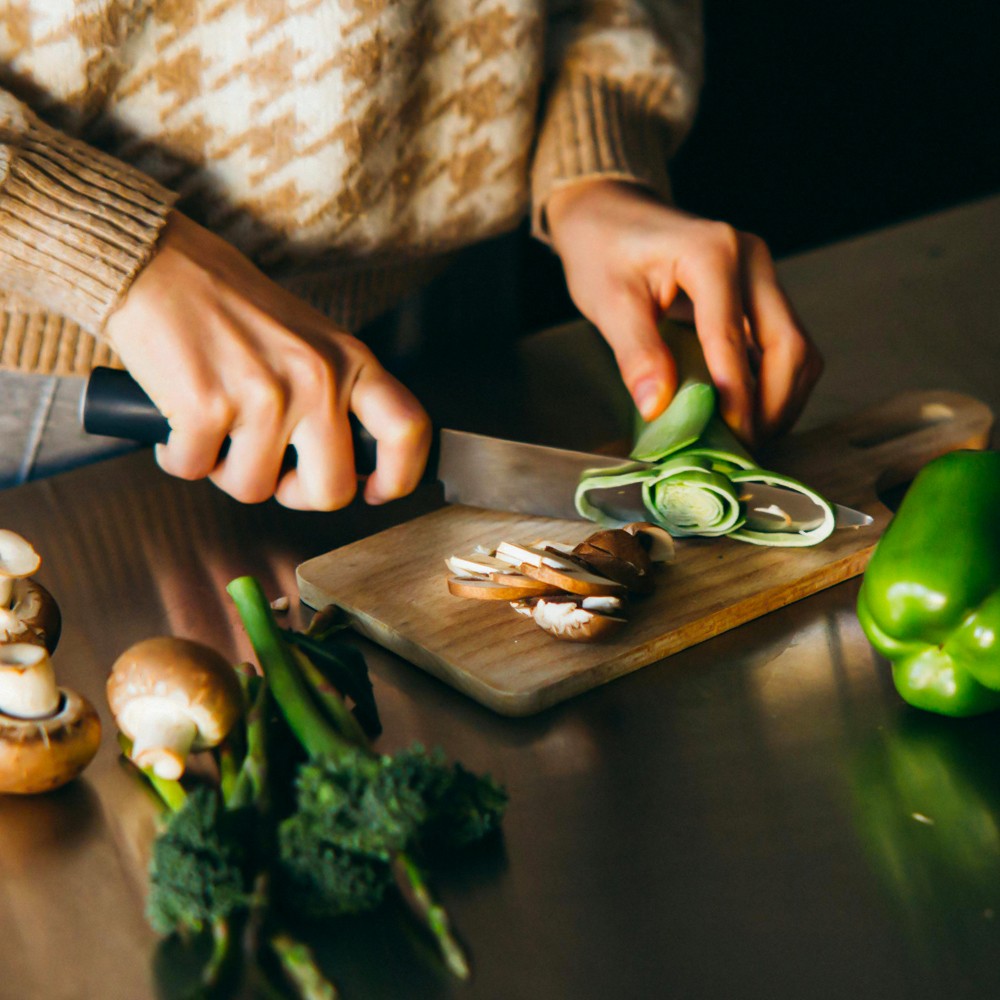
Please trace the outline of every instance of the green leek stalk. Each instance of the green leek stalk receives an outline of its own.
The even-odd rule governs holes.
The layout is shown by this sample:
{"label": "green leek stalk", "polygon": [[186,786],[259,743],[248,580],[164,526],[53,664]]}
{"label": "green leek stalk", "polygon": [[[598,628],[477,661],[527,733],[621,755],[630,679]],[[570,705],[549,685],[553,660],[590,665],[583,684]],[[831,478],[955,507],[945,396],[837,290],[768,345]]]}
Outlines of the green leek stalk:
{"label": "green leek stalk", "polygon": [[[350,750],[358,749],[372,757],[377,756],[364,744],[356,744],[337,729],[340,711],[329,719],[318,703],[314,692],[300,673],[295,652],[283,639],[268,602],[257,580],[246,575],[231,581],[226,588],[237,608],[275,699],[293,733],[311,758],[327,756],[337,760]],[[467,960],[459,943],[452,933],[441,906],[433,902],[417,867],[405,853],[399,852],[392,860],[393,872],[404,879],[403,896],[412,911],[435,939],[444,963],[460,979],[467,979],[470,973]]]}
{"label": "green leek stalk", "polygon": [[[828,537],[835,527],[832,506],[818,493],[791,477],[761,469],[718,415],[715,390],[693,331],[667,323],[664,333],[682,375],[681,385],[667,409],[654,421],[641,425],[628,462],[616,467],[585,472],[577,488],[575,502],[580,515],[606,527],[614,527],[643,515],[675,536],[729,537],[753,544],[784,547],[813,546]],[[823,517],[820,525],[808,531],[776,530],[773,519],[755,519],[740,499],[741,483],[760,483],[779,486],[804,494],[817,505]],[[618,516],[624,506],[628,515]]]}

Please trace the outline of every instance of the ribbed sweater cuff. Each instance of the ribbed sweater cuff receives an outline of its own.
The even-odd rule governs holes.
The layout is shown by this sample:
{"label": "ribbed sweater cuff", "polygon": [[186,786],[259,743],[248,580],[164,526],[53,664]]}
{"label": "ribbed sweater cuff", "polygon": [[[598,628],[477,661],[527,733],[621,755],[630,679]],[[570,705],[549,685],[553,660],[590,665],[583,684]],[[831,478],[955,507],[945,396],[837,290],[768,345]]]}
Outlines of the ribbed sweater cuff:
{"label": "ribbed sweater cuff", "polygon": [[655,111],[669,85],[658,81],[624,87],[608,80],[584,75],[574,75],[558,82],[550,96],[532,168],[532,231],[537,238],[547,241],[544,212],[546,203],[553,191],[567,184],[586,179],[606,178],[632,182],[648,188],[670,201],[671,193],[667,165],[675,142],[669,127]]}
{"label": "ribbed sweater cuff", "polygon": [[54,130],[29,113],[23,131],[6,138],[6,172],[0,162],[0,283],[7,291],[15,291],[80,324],[84,329],[97,334],[153,251],[157,238],[176,197],[144,174],[86,144]]}

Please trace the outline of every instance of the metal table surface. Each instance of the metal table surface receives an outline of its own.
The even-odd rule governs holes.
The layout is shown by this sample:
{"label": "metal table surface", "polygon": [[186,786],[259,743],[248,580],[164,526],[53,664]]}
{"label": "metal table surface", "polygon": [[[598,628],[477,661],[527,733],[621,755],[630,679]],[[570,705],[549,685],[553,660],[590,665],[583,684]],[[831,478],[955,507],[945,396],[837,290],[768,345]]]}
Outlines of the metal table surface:
{"label": "metal table surface", "polygon": [[[378,745],[388,751],[420,740],[504,781],[511,795],[502,840],[466,859],[434,882],[473,958],[470,984],[451,982],[390,912],[336,924],[321,950],[345,998],[512,1000],[614,998],[871,998],[989,997],[1000,995],[1000,724],[991,718],[953,723],[911,711],[894,695],[885,663],[870,651],[854,616],[857,580],[815,595],[532,718],[499,718],[377,647],[358,640],[368,657],[386,730]],[[171,958],[143,922],[144,866],[156,816],[152,804],[119,763],[102,687],[113,658],[134,640],[168,631],[207,641],[235,660],[250,652],[223,587],[235,575],[255,573],[271,595],[294,594],[294,567],[302,560],[437,505],[438,496],[426,492],[385,508],[324,515],[289,512],[271,504],[243,508],[208,485],[170,480],[143,451],[0,494],[0,524],[29,536],[44,555],[40,579],[60,600],[66,625],[55,660],[61,682],[84,692],[99,708],[106,726],[102,750],[82,780],[46,797],[0,799],[0,997],[134,1000],[171,995]],[[788,259],[781,268],[786,285],[828,358],[828,369],[802,424],[822,423],[902,389],[935,386],[972,392],[999,410],[1000,197]],[[609,372],[599,346],[564,329],[524,340],[520,392],[538,438],[586,437],[597,406],[568,424],[556,405],[562,381],[579,393]],[[308,612],[292,604],[289,622],[302,625]]]}

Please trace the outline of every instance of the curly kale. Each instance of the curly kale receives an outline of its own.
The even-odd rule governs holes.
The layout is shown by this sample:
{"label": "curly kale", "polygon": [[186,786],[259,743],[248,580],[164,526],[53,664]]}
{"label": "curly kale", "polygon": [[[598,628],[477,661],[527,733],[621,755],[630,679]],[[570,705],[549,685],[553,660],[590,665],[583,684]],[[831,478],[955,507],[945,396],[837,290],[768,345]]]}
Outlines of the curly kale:
{"label": "curly kale", "polygon": [[243,810],[227,811],[217,790],[202,786],[191,791],[180,809],[170,814],[166,825],[154,842],[150,866],[150,893],[147,904],[147,914],[152,927],[161,934],[175,932],[197,932],[250,906],[254,865],[252,846],[252,821]]}
{"label": "curly kale", "polygon": [[457,764],[449,765],[440,749],[429,752],[416,745],[391,757],[375,757],[361,749],[315,759],[301,766],[297,781],[297,807],[295,813],[280,825],[279,841],[285,892],[296,892],[302,905],[313,914],[335,915],[376,908],[392,883],[390,860],[401,852],[425,853],[470,844],[497,828],[506,803],[506,794],[490,777],[478,777]]}
{"label": "curly kale", "polygon": [[279,835],[280,865],[281,880],[277,887],[282,904],[313,917],[329,917],[368,911],[377,908],[382,902],[393,883],[390,867],[385,860],[343,849],[327,840],[308,815],[295,814],[282,824]]}

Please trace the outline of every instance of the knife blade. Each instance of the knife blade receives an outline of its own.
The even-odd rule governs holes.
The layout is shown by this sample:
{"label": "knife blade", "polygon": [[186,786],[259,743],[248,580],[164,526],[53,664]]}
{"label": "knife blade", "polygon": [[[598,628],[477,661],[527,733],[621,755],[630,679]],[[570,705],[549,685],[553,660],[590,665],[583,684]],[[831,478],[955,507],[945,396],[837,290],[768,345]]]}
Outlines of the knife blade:
{"label": "knife blade", "polygon": [[[424,480],[442,482],[446,501],[496,510],[575,520],[581,519],[575,507],[575,487],[585,472],[635,464],[625,458],[506,440],[461,430],[436,428]],[[99,367],[91,372],[82,400],[81,421],[86,432],[151,444],[167,442],[170,425],[139,385],[126,371]],[[741,498],[755,514],[755,526],[764,530],[806,530],[818,523],[819,509],[812,500],[792,490],[761,484],[741,484]],[[598,505],[624,520],[646,520],[638,490],[613,490]],[[375,465],[375,442],[359,423],[352,421],[357,472],[369,473]],[[871,516],[842,505],[833,504],[837,527],[860,527],[871,523]],[[219,455],[223,457],[228,440]]]}

